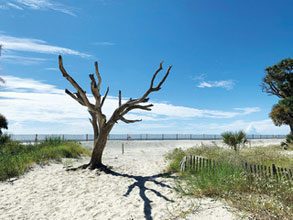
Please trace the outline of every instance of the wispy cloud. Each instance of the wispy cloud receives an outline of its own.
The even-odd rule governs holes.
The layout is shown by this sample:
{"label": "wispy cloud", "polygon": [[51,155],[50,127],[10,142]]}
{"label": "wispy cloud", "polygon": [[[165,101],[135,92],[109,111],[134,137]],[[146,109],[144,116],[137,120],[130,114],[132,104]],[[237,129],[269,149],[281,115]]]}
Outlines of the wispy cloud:
{"label": "wispy cloud", "polygon": [[3,61],[9,63],[15,63],[23,65],[26,65],[39,64],[46,61],[47,60],[43,58],[31,57],[23,56],[13,55],[9,55],[5,54],[0,57],[0,61]]}
{"label": "wispy cloud", "polygon": [[90,55],[71,49],[52,45],[49,44],[45,41],[37,39],[31,38],[22,38],[10,36],[8,35],[0,34],[0,43],[3,47],[4,50],[9,51],[16,51],[33,52],[37,53],[54,54],[63,54],[74,55],[84,57],[89,57]]}
{"label": "wispy cloud", "polygon": [[103,41],[101,42],[94,42],[93,45],[100,46],[112,46],[116,45],[116,44],[112,42]]}
{"label": "wispy cloud", "polygon": [[43,93],[58,94],[62,93],[63,95],[63,90],[58,89],[53,85],[47,84],[33,79],[27,78],[21,78],[9,75],[5,75],[7,76],[1,76],[6,82],[6,86],[2,88],[0,88],[4,90],[4,94],[6,92],[13,92],[32,93]]}
{"label": "wispy cloud", "polygon": [[3,3],[0,5],[0,9],[10,9],[23,10],[27,9],[36,10],[48,10],[60,12],[66,14],[73,16],[77,16],[76,15],[74,12],[73,8],[70,7],[52,0],[9,0],[11,1],[6,1],[6,3]]}
{"label": "wispy cloud", "polygon": [[52,71],[59,71],[59,69],[54,67],[47,67],[49,68],[45,68],[45,70]]}
{"label": "wispy cloud", "polygon": [[20,6],[11,2],[7,2],[9,3],[6,3],[7,8],[11,8],[21,10],[25,10]]}
{"label": "wispy cloud", "polygon": [[[28,127],[28,123],[43,123],[47,122],[52,124],[53,133],[55,130],[53,121],[54,122],[65,129],[71,123],[87,123],[88,114],[85,108],[81,106],[65,94],[64,90],[56,88],[55,86],[47,83],[32,79],[15,77],[10,75],[1,76],[7,83],[1,87],[0,94],[0,100],[1,112],[10,120],[14,123],[16,122]],[[169,124],[173,121],[191,120],[201,118],[228,119],[238,117],[260,111],[260,109],[256,107],[246,108],[237,108],[230,111],[226,111],[206,109],[200,109],[174,105],[165,103],[153,102],[154,106],[152,112],[139,111],[135,111],[128,115],[128,118],[133,119],[143,118],[143,122],[141,126],[153,122],[165,124],[165,123]],[[103,110],[108,117],[117,106],[118,101],[116,97],[109,96],[105,103]],[[66,133],[66,129],[59,132]],[[22,133],[28,132],[25,129]],[[89,98],[93,101],[93,96]],[[38,125],[35,124],[37,130]]]}
{"label": "wispy cloud", "polygon": [[234,89],[233,88],[235,84],[236,83],[232,80],[222,80],[220,81],[204,81],[200,82],[197,86],[199,88],[222,88],[228,90]]}
{"label": "wispy cloud", "polygon": [[197,87],[200,88],[222,88],[228,90],[232,90],[235,85],[235,81],[231,79],[227,80],[216,80],[214,81],[210,80],[206,80],[206,74],[197,74],[196,76],[192,77],[193,80],[197,82]]}

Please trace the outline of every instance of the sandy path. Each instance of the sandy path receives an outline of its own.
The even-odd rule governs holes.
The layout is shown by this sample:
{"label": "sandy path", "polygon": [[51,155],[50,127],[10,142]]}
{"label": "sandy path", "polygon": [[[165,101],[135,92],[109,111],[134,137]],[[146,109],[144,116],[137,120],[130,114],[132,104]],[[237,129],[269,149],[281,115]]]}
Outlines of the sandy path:
{"label": "sandy path", "polygon": [[[121,155],[121,142],[111,141],[105,153],[104,160],[106,164],[113,166],[113,170],[112,174],[98,173],[95,171],[83,170],[72,172],[66,172],[64,166],[69,164],[69,161],[64,164],[52,164],[42,168],[38,166],[13,183],[5,182],[0,183],[0,219],[88,219],[119,219],[123,220],[132,219],[180,219],[178,215],[183,210],[191,209],[195,212],[185,218],[187,219],[221,219],[226,220],[238,218],[221,202],[208,199],[190,199],[185,197],[181,198],[174,190],[175,183],[173,179],[162,177],[163,170],[166,165],[163,155],[169,150],[177,146],[187,147],[194,143],[188,141],[184,142],[180,141],[176,142],[129,142],[125,143],[125,154]],[[87,158],[83,161],[77,161],[74,165],[80,164],[86,162]]]}

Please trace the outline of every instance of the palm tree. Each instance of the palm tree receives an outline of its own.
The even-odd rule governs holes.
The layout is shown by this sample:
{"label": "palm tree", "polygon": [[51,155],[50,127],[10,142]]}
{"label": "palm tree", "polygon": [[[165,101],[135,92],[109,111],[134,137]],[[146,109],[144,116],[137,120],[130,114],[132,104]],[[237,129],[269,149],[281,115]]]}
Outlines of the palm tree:
{"label": "palm tree", "polygon": [[225,132],[221,134],[222,138],[223,138],[223,142],[228,145],[233,149],[238,152],[240,145],[244,145],[247,141],[247,138],[245,132],[241,131],[239,131],[234,133],[232,132]]}

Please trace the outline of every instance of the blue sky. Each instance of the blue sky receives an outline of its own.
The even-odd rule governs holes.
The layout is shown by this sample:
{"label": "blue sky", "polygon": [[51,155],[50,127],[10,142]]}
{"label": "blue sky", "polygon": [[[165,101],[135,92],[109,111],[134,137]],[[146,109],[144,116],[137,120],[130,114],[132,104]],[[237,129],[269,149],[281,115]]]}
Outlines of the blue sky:
{"label": "blue sky", "polygon": [[285,134],[290,130],[285,126],[275,127],[268,116],[272,106],[278,99],[262,92],[260,86],[265,67],[272,65],[284,58],[293,56],[292,42],[293,30],[292,8],[293,2],[289,0],[271,1],[245,1],[225,0],[221,1],[195,0],[169,1],[157,0],[142,1],[94,0],[57,1],[49,0],[0,0],[0,42],[3,46],[0,62],[0,76],[6,80],[6,84],[0,87],[0,112],[5,115],[9,121],[9,133],[91,133],[87,110],[80,106],[64,94],[64,88],[72,89],[57,69],[57,56],[62,53],[65,66],[71,74],[90,94],[88,74],[94,72],[93,63],[97,60],[100,64],[100,69],[103,79],[103,89],[110,85],[110,95],[104,110],[108,116],[117,105],[117,95],[120,88],[125,98],[140,96],[149,85],[150,78],[162,59],[165,67],[173,65],[172,71],[162,90],[150,97],[155,106],[152,112],[133,112],[129,118],[143,118],[142,122],[130,125],[120,123],[114,128],[113,133],[197,133],[218,134],[224,131],[244,129],[249,132],[265,134]]}

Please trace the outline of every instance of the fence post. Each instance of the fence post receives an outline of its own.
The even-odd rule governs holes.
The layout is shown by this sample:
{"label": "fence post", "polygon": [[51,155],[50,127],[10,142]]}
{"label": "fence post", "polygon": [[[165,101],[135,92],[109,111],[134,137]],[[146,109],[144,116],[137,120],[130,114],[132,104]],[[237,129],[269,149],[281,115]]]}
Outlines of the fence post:
{"label": "fence post", "polygon": [[35,137],[35,143],[39,142],[38,141],[38,134],[36,134]]}
{"label": "fence post", "polygon": [[122,143],[122,154],[124,154],[124,143]]}
{"label": "fence post", "polygon": [[176,134],[176,140],[178,140],[178,134]]}
{"label": "fence post", "polygon": [[272,164],[272,173],[274,177],[277,177],[277,170],[275,164]]}
{"label": "fence post", "polygon": [[64,133],[62,136],[62,140],[64,141],[65,140]]}
{"label": "fence post", "polygon": [[88,134],[86,134],[86,141],[88,141]]}
{"label": "fence post", "polygon": [[164,140],[164,134],[162,134],[162,140]]}

